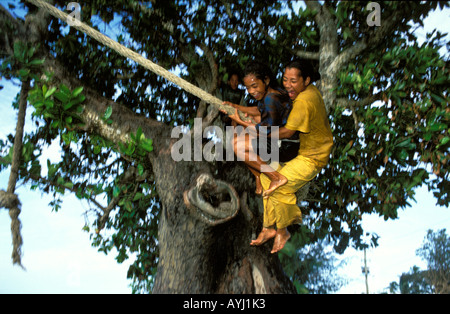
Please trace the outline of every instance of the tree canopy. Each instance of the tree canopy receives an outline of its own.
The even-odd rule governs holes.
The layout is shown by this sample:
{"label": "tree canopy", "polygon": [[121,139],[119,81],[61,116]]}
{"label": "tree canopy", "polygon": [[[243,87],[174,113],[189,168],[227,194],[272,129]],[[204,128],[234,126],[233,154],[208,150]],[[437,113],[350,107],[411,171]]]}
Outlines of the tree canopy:
{"label": "tree canopy", "polygon": [[[317,83],[324,96],[335,140],[329,164],[312,184],[302,210],[307,218],[297,237],[302,244],[325,238],[334,242],[336,251],[342,252],[350,245],[363,246],[361,220],[364,213],[381,215],[387,219],[395,219],[399,209],[405,209],[414,199],[415,188],[426,184],[439,205],[449,206],[448,155],[450,145],[448,96],[449,76],[448,60],[439,54],[443,36],[438,30],[427,35],[424,43],[419,44],[415,30],[433,9],[449,7],[449,1],[380,1],[381,26],[371,26],[366,22],[370,11],[366,1],[306,1],[303,6],[294,1],[155,1],[93,0],[79,1],[82,21],[201,88],[211,94],[231,69],[242,69],[249,60],[257,59],[270,65],[279,78],[285,64],[296,56],[312,60],[323,78]],[[158,262],[158,226],[162,205],[151,154],[159,155],[161,130],[181,125],[191,126],[195,117],[212,117],[208,105],[171,83],[109,49],[62,21],[52,17],[26,1],[8,2],[8,7],[0,6],[0,39],[1,77],[23,85],[22,94],[27,98],[35,126],[34,131],[24,135],[17,180],[54,196],[53,209],[58,210],[63,194],[72,193],[90,204],[89,221],[85,228],[100,251],[109,252],[114,246],[118,251],[117,261],[123,261],[129,252],[137,252],[137,260],[130,268],[128,276],[133,279],[135,291],[150,290]],[[12,168],[15,133],[0,141],[0,172]],[[43,150],[55,141],[61,148],[61,160],[55,163],[39,159]],[[57,0],[54,5],[64,10],[67,1]],[[27,14],[25,20],[13,14],[24,10]],[[114,230],[111,236],[101,233],[104,228]],[[19,108],[19,98],[14,107]]]}
{"label": "tree canopy", "polygon": [[390,292],[398,292],[402,294],[428,294],[432,293],[441,294],[449,294],[450,270],[450,265],[449,238],[446,233],[446,229],[442,229],[437,231],[428,230],[422,245],[416,252],[427,264],[427,270],[421,270],[416,266],[412,267],[409,273],[403,273],[400,277],[399,283],[393,281],[390,285]]}

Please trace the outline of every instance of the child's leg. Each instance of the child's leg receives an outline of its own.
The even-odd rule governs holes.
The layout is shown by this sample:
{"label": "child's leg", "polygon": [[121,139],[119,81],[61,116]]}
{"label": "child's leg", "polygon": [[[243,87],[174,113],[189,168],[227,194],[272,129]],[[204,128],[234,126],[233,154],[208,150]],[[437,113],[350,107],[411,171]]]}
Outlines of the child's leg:
{"label": "child's leg", "polygon": [[272,179],[268,174],[269,179],[271,179],[271,182],[268,188],[268,189],[263,192],[263,197],[266,198],[270,196],[276,189],[286,184],[288,180],[282,174],[276,173],[278,174],[277,178]]}
{"label": "child's leg", "polygon": [[[262,190],[262,187],[259,189],[260,182],[259,173],[263,172],[270,180],[271,182],[269,189],[263,193],[268,194],[272,193],[275,189],[287,183],[286,177],[276,171],[272,168],[265,162],[255,153],[250,140],[250,137],[247,133],[243,136],[234,136],[234,150],[236,154],[250,169],[255,176],[257,181],[256,191]],[[260,194],[260,192],[256,194]]]}

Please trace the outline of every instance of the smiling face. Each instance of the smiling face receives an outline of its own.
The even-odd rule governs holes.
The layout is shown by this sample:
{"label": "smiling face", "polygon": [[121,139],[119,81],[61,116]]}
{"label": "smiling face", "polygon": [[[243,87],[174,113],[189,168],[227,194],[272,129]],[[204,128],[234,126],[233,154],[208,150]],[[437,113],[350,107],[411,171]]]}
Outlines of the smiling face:
{"label": "smiling face", "polygon": [[249,94],[254,98],[259,101],[262,100],[265,95],[267,91],[267,87],[270,81],[267,77],[263,82],[262,80],[257,78],[254,74],[248,74],[243,78],[243,82],[246,87]]}
{"label": "smiling face", "polygon": [[290,98],[293,100],[303,91],[304,91],[309,84],[310,82],[310,77],[307,77],[305,81],[301,75],[300,70],[296,68],[286,68],[284,73],[283,76],[283,85],[286,90],[288,93]]}

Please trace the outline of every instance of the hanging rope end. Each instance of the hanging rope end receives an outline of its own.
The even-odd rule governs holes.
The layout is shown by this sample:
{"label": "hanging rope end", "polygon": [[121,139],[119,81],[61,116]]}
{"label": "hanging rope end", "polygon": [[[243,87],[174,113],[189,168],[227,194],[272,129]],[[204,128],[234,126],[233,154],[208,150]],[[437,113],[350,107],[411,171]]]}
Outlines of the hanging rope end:
{"label": "hanging rope end", "polygon": [[21,234],[21,223],[19,219],[20,209],[21,204],[16,194],[7,192],[3,190],[0,190],[0,208],[4,208],[9,209],[9,213],[11,220],[11,232],[12,236],[13,248],[12,256],[13,265],[17,265],[25,270],[24,266],[23,266],[21,261],[22,253],[21,249],[23,242]]}

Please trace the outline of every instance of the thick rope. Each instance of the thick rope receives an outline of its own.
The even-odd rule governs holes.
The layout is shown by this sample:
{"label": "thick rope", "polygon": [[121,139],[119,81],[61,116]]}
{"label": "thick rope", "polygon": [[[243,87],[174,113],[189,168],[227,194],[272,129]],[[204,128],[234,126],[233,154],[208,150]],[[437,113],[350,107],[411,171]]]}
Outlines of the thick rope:
{"label": "thick rope", "polygon": [[11,220],[11,228],[13,247],[12,258],[13,264],[17,264],[23,268],[24,268],[21,262],[21,255],[22,257],[21,249],[23,242],[21,234],[21,223],[18,217],[21,211],[20,206],[21,205],[17,195],[14,194],[17,180],[21,154],[22,154],[22,145],[24,129],[28,92],[30,85],[29,81],[23,81],[21,89],[19,103],[19,108],[13,152],[10,176],[8,182],[7,191],[0,190],[0,208],[5,208],[9,209],[9,213]]}
{"label": "thick rope", "polygon": [[[122,45],[84,23],[78,20],[70,26],[73,27],[85,33],[91,37],[125,57],[131,59],[156,74],[163,77],[188,92],[219,109],[226,110],[228,114],[233,114],[235,110],[232,106],[222,105],[223,101],[181,78],[149,60],[132,50]],[[72,17],[44,1],[42,0],[26,0],[29,2],[45,10],[53,16],[64,21],[68,21],[68,19],[73,19]],[[244,116],[242,112],[238,112],[242,120],[247,120],[250,118]]]}

